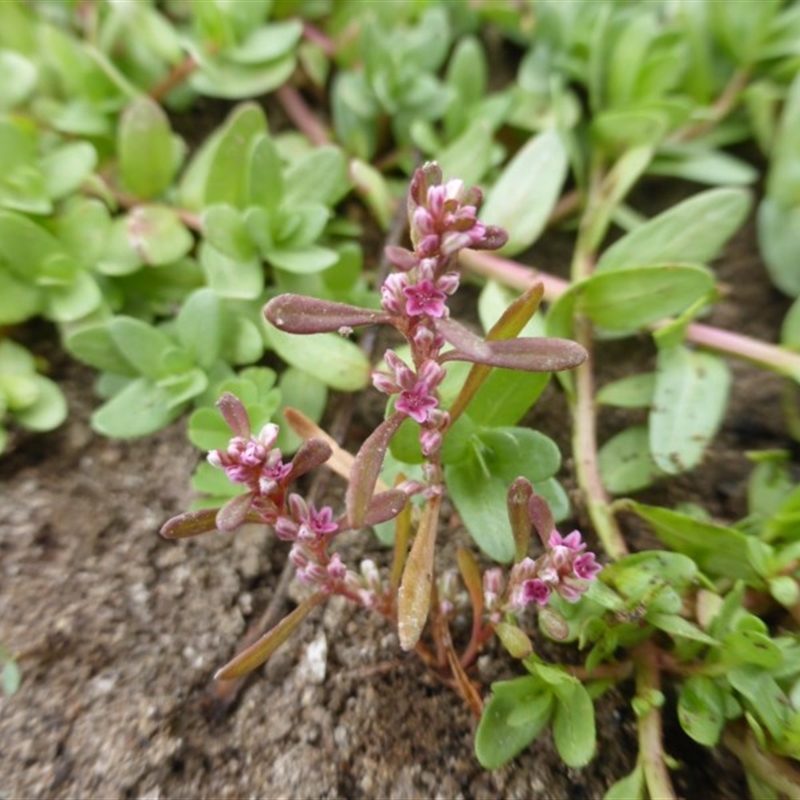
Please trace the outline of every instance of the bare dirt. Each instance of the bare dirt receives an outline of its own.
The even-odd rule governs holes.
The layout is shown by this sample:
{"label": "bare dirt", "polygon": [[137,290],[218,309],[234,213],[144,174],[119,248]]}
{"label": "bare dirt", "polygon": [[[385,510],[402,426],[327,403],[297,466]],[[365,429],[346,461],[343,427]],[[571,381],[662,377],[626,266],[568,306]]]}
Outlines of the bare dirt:
{"label": "bare dirt", "polygon": [[[94,404],[91,373],[61,355],[48,328],[19,332],[47,360],[69,396],[71,415],[64,427],[48,435],[18,435],[9,454],[0,459],[0,642],[21,654],[22,686],[14,697],[0,699],[0,798],[390,798],[598,798],[633,766],[637,749],[627,686],[610,692],[598,702],[598,757],[583,771],[568,770],[558,759],[549,736],[544,736],[513,764],[494,773],[483,773],[472,753],[474,722],[468,709],[450,690],[436,682],[413,656],[403,655],[389,625],[335,599],[313,613],[300,632],[245,688],[234,705],[224,710],[211,697],[213,671],[231,657],[248,625],[258,620],[274,594],[287,552],[266,530],[251,527],[233,535],[213,534],[183,543],[166,543],[156,535],[161,523],[190,505],[189,476],[201,455],[186,443],[182,422],[150,438],[132,442],[108,441],[92,434],[87,420]],[[683,499],[701,503],[717,518],[730,521],[744,514],[748,449],[794,448],[785,428],[778,398],[782,381],[744,364],[732,364],[736,382],[728,417],[703,466],[692,474],[642,493],[645,500],[672,504]],[[710,322],[774,342],[788,302],[770,287],[758,256],[751,222],[729,247],[717,270],[728,291]],[[676,786],[684,797],[739,798],[747,794],[737,762],[724,752],[694,748],[668,712],[666,716],[666,748],[677,759]],[[599,351],[600,382],[642,367],[652,354],[644,339],[610,343]],[[553,386],[531,419],[567,449],[564,401]],[[564,242],[547,240],[531,254],[538,267],[566,264]],[[482,658],[473,676],[485,684],[515,669],[502,659]],[[346,548],[385,562],[385,553],[367,533],[344,542]],[[355,441],[373,421],[368,400],[361,402],[351,430]],[[622,414],[603,413],[600,430],[604,438],[625,424]],[[638,548],[653,540],[628,519],[631,542]],[[458,539],[458,519],[453,519],[444,539]],[[586,527],[579,496],[575,496],[577,520]],[[573,486],[568,460],[562,477]],[[298,598],[291,590],[283,610]]]}

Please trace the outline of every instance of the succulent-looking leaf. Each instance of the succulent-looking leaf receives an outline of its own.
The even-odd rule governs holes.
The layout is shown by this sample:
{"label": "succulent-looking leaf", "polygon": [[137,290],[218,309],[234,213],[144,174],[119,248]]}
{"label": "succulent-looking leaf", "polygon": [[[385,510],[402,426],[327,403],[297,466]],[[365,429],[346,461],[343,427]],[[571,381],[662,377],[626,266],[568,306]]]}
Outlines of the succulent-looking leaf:
{"label": "succulent-looking leaf", "polygon": [[337,332],[343,329],[387,322],[390,316],[385,312],[361,308],[351,305],[294,294],[282,294],[270,300],[264,308],[264,314],[267,320],[277,328],[288,333],[307,334],[326,332]]}
{"label": "succulent-looking leaf", "polygon": [[398,592],[398,634],[401,646],[406,651],[416,647],[428,617],[433,580],[435,545],[441,502],[441,494],[437,494],[428,500],[419,523],[414,541],[406,562],[402,580]]}
{"label": "succulent-looking leaf", "polygon": [[397,489],[390,489],[373,496],[363,524],[369,526],[374,526],[395,518],[404,508],[408,500],[407,494],[401,490]]}
{"label": "succulent-looking leaf", "polygon": [[287,478],[288,481],[294,480],[303,475],[317,468],[329,460],[333,453],[332,449],[328,443],[322,440],[313,438],[306,441],[301,445],[291,462],[291,470]]}
{"label": "succulent-looking leaf", "polygon": [[170,184],[175,166],[175,154],[169,121],[165,113],[157,103],[145,96],[140,96],[132,102],[122,114],[118,131],[118,144],[121,180],[125,189],[137,197],[144,199],[150,199],[161,195]]}
{"label": "succulent-looking leaf", "polygon": [[217,405],[224,419],[234,436],[248,438],[251,433],[251,424],[246,410],[240,399],[231,393],[226,392],[218,400]]}
{"label": "succulent-looking leaf", "polygon": [[367,439],[361,447],[352,466],[346,496],[347,519],[350,527],[359,528],[364,524],[390,440],[406,417],[402,413],[396,412],[384,420]]}
{"label": "succulent-looking leaf", "polygon": [[492,341],[486,341],[475,335],[462,325],[450,319],[439,319],[436,324],[437,328],[454,349],[444,353],[441,360],[446,361],[456,360],[533,372],[549,372],[576,367],[585,361],[587,356],[585,349],[580,345],[569,340],[543,337],[529,337]]}
{"label": "succulent-looking leaf", "polygon": [[291,635],[314,608],[322,602],[326,596],[320,592],[303,601],[295,609],[255,643],[240,653],[214,675],[216,680],[233,680],[249,673],[268,660],[278,647],[285,643]]}
{"label": "succulent-looking leaf", "polygon": [[649,417],[649,435],[650,449],[656,465],[665,472],[673,475],[692,469],[700,462],[707,446],[723,421],[731,380],[730,373],[725,363],[713,355],[691,351],[683,346],[662,349],[658,354],[655,389],[652,408]]}
{"label": "succulent-looking leaf", "polygon": [[245,521],[253,501],[253,494],[250,492],[236,496],[229,501],[219,510],[216,515],[216,527],[222,531],[233,531],[240,527]]}
{"label": "succulent-looking leaf", "polygon": [[566,176],[568,163],[566,149],[558,132],[550,129],[531,139],[508,164],[488,195],[482,209],[481,217],[486,223],[504,228],[508,234],[508,241],[502,251],[505,255],[514,255],[532,244],[542,232],[556,202]]}
{"label": "succulent-looking leaf", "polygon": [[193,537],[208,532],[217,530],[216,517],[218,509],[214,508],[207,508],[187,512],[172,518],[163,525],[159,532],[162,537],[169,539],[176,539]]}

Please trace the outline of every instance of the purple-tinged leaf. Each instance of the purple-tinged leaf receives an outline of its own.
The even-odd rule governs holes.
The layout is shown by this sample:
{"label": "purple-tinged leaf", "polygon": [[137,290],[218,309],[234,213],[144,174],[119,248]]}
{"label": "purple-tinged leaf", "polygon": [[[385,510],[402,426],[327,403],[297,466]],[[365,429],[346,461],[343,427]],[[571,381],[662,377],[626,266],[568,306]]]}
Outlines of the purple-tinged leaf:
{"label": "purple-tinged leaf", "polygon": [[408,199],[408,208],[409,218],[411,217],[416,207],[422,205],[426,205],[427,199],[428,189],[433,186],[440,185],[443,179],[443,174],[439,165],[435,162],[427,162],[421,167],[414,171],[410,185]]}
{"label": "purple-tinged leaf", "polygon": [[[392,563],[390,577],[390,587],[392,595],[396,596],[403,574],[408,551],[408,544],[411,538],[412,520],[412,504],[408,501],[396,519]],[[395,479],[399,482],[405,480],[405,476],[401,472]]]}
{"label": "purple-tinged leaf", "polygon": [[350,474],[346,497],[346,504],[348,524],[350,528],[359,528],[364,525],[388,445],[406,416],[396,412],[382,422],[362,445],[356,457]]}
{"label": "purple-tinged leaf", "polygon": [[433,582],[435,545],[441,501],[441,495],[434,495],[425,506],[405,567],[402,580],[398,592],[398,634],[401,646],[406,651],[416,647],[428,617]]}
{"label": "purple-tinged leaf", "polygon": [[240,527],[247,519],[248,513],[253,501],[253,494],[249,492],[233,498],[229,501],[217,512],[216,519],[216,525],[219,530],[224,531],[232,531]]}
{"label": "purple-tinged leaf", "polygon": [[287,478],[287,482],[292,481],[324,464],[331,456],[333,452],[332,449],[328,443],[319,439],[309,439],[302,444],[291,461],[291,471]]}
{"label": "purple-tinged leaf", "polygon": [[531,530],[531,518],[529,514],[529,504],[534,493],[533,488],[529,480],[523,477],[519,477],[510,484],[507,495],[507,505],[508,515],[515,544],[515,554],[514,559],[515,563],[522,561],[528,554]]}
{"label": "purple-tinged leaf", "polygon": [[269,322],[281,331],[298,334],[308,334],[328,332],[336,332],[342,329],[387,322],[390,316],[384,311],[368,309],[341,303],[294,294],[282,294],[269,301],[264,309],[264,315]]}
{"label": "purple-tinged leaf", "polygon": [[179,539],[192,537],[217,530],[216,517],[218,509],[208,508],[183,513],[168,520],[162,527],[159,532],[162,537],[169,539]]}
{"label": "purple-tinged leaf", "polygon": [[444,353],[441,358],[442,362],[457,360],[531,372],[550,372],[573,368],[586,361],[587,353],[582,346],[569,340],[544,337],[528,337],[495,341],[485,341],[460,324],[450,319],[441,319],[436,322],[437,329],[455,349]]}
{"label": "purple-tinged leaf", "polygon": [[531,522],[536,530],[544,546],[549,547],[548,542],[550,535],[555,528],[555,522],[549,505],[545,498],[532,491],[528,501],[527,512]]}
{"label": "purple-tinged leaf", "polygon": [[366,517],[364,521],[364,525],[377,525],[394,518],[403,510],[408,500],[408,495],[400,489],[392,489],[387,491],[379,493],[372,498]]}
{"label": "purple-tinged leaf", "polygon": [[238,397],[229,392],[225,392],[220,398],[217,403],[219,409],[228,426],[234,435],[244,438],[249,438],[251,433],[251,427],[247,412],[244,406]]}
{"label": "purple-tinged leaf", "polygon": [[280,645],[284,644],[311,611],[325,599],[326,595],[318,593],[306,599],[276,625],[253,644],[241,652],[215,674],[215,680],[233,680],[247,674],[266,662]]}
{"label": "purple-tinged leaf", "polygon": [[[516,337],[531,318],[538,308],[544,293],[544,287],[541,282],[537,282],[509,305],[487,334],[486,341],[493,341],[509,339]],[[452,423],[461,415],[490,373],[492,367],[485,364],[476,363],[470,371],[457,398],[449,410]]]}

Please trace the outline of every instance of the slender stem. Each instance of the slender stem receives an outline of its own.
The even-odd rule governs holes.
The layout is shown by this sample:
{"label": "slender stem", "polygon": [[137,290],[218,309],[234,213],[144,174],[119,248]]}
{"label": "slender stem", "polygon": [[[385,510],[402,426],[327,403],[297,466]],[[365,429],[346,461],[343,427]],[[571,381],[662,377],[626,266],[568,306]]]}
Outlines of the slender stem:
{"label": "slender stem", "polygon": [[[574,371],[574,395],[571,399],[573,422],[572,447],[578,483],[584,492],[587,509],[597,534],[608,555],[615,560],[627,555],[628,549],[610,506],[610,499],[602,483],[599,470],[596,423],[595,390],[592,355],[593,349],[593,327],[591,321],[582,315],[577,315],[574,321],[575,340],[585,348],[590,357]],[[580,230],[571,268],[572,282],[579,282],[590,277],[594,268],[595,255],[589,243],[602,239],[602,231],[597,231],[596,210],[602,209],[602,204],[596,199],[602,185],[602,172],[597,168],[593,176],[589,199],[582,217]]]}
{"label": "slender stem", "polygon": [[148,93],[151,99],[160,102],[165,98],[175,89],[184,83],[188,78],[198,67],[198,62],[193,56],[189,55],[181,61],[174,65],[170,72],[150,89]]}
{"label": "slender stem", "polygon": [[[676,800],[676,795],[664,760],[662,722],[660,710],[652,705],[638,718],[639,759],[642,765],[649,796],[661,800]],[[657,651],[652,641],[646,640],[637,647],[634,653],[637,695],[646,702],[655,694],[661,691],[660,674],[657,663]]]}
{"label": "slender stem", "polygon": [[311,110],[298,90],[289,84],[285,84],[276,90],[276,96],[287,115],[297,127],[315,146],[321,146],[330,143],[330,136],[328,131]]}

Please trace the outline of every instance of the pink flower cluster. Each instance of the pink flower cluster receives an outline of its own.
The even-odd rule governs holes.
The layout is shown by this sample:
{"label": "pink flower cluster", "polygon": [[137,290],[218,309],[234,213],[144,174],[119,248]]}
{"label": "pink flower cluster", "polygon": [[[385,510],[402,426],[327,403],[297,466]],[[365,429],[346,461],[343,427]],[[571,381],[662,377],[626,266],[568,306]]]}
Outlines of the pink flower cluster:
{"label": "pink flower cluster", "polygon": [[437,331],[434,322],[450,315],[445,302],[459,287],[459,273],[453,269],[458,251],[466,247],[496,249],[506,241],[506,233],[500,229],[485,225],[476,217],[482,194],[477,187],[466,189],[459,179],[442,184],[442,173],[438,165],[429,163],[417,170],[412,181],[409,196],[410,236],[414,251],[398,247],[386,248],[387,257],[397,271],[388,276],[381,287],[382,306],[392,324],[405,335],[411,346],[414,370],[406,365],[390,350],[385,358],[392,374],[374,373],[372,382],[382,392],[399,395],[394,408],[424,426],[419,438],[423,452],[428,458],[440,449],[443,433],[449,423],[449,417],[438,408],[437,388],[446,374],[439,362],[444,339]]}
{"label": "pink flower cluster", "polygon": [[256,437],[233,436],[226,450],[214,450],[208,454],[207,459],[212,466],[223,469],[231,482],[245,485],[253,492],[260,495],[268,495],[274,492],[279,484],[291,472],[291,465],[283,463],[281,450],[273,447],[278,435],[278,426],[274,424],[267,424]]}
{"label": "pink flower cluster", "polygon": [[586,551],[586,546],[577,530],[563,537],[554,529],[549,536],[545,553],[536,560],[526,557],[512,567],[507,585],[504,592],[502,570],[498,568],[488,569],[484,575],[484,601],[489,612],[494,615],[508,613],[517,614],[533,603],[544,607],[554,592],[569,602],[577,602],[602,569],[593,552]]}

